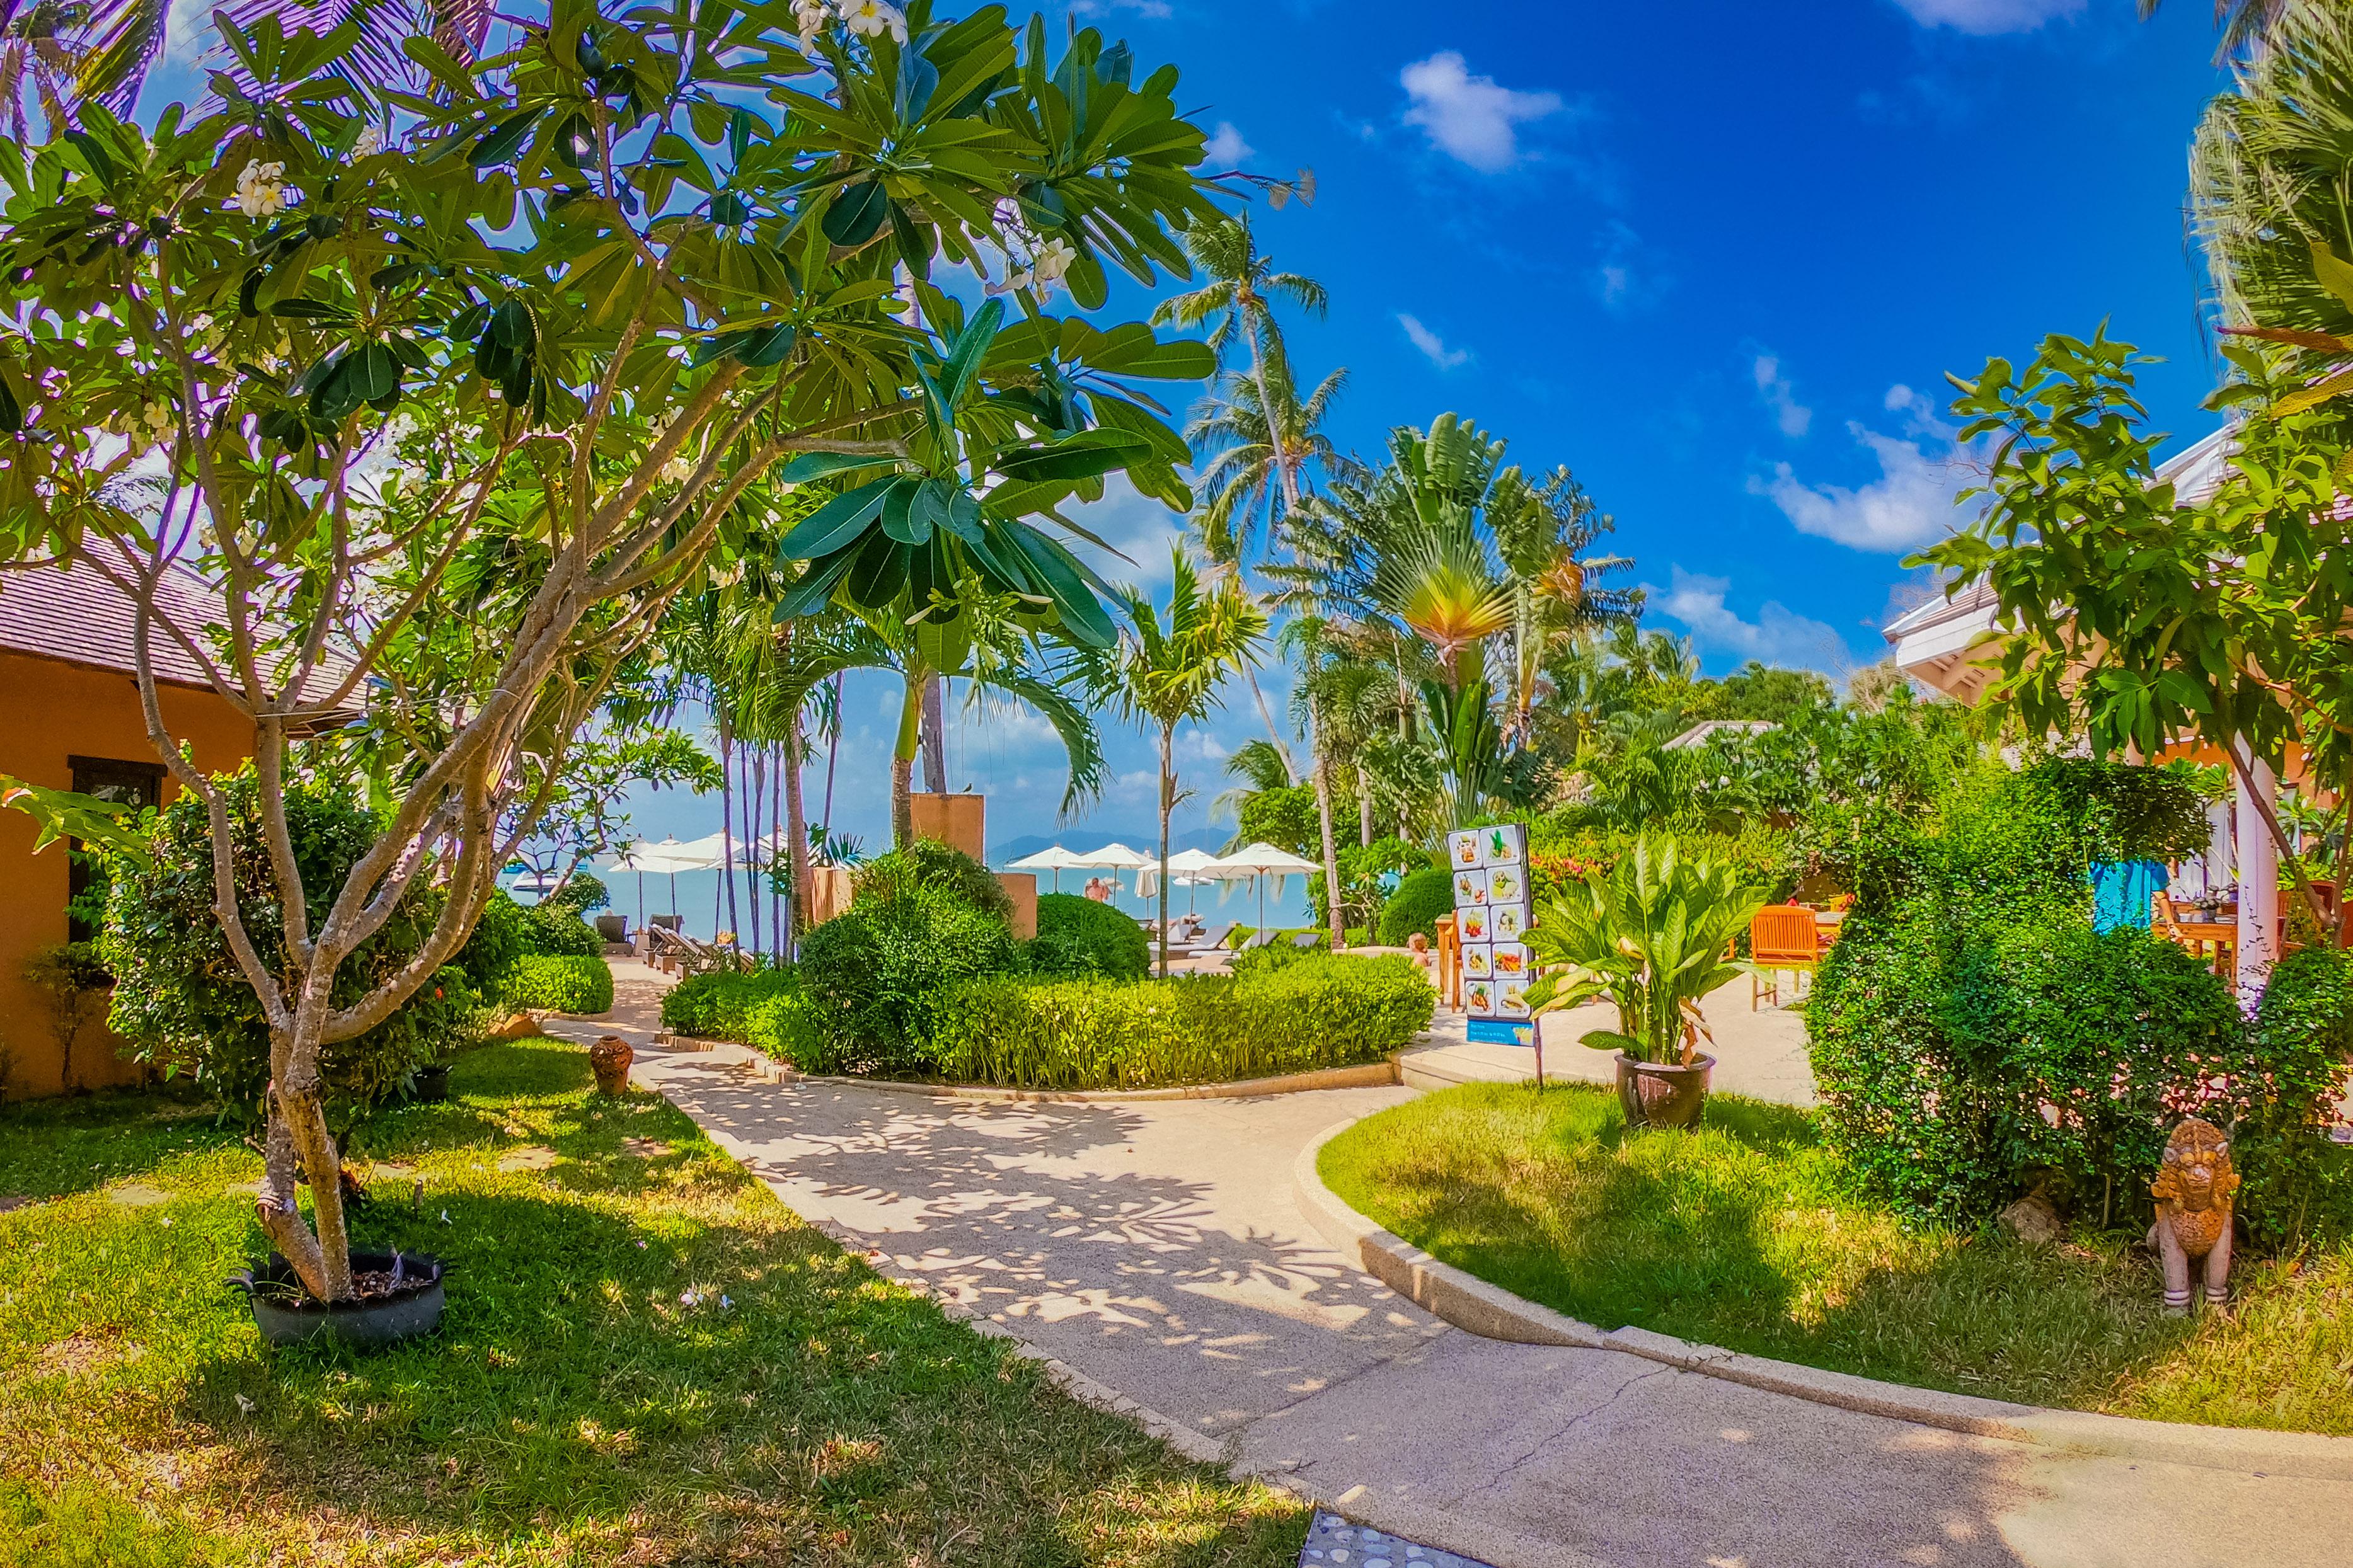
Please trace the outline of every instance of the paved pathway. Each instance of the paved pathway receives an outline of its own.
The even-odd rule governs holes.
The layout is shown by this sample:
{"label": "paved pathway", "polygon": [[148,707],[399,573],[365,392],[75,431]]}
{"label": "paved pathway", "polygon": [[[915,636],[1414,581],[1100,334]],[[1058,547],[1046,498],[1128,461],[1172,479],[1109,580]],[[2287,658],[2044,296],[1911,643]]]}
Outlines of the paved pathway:
{"label": "paved pathway", "polygon": [[[1424,1538],[1514,1568],[1558,1563],[1746,1568],[1929,1565],[2353,1564],[2348,1483],[2219,1468],[2084,1458],[1845,1412],[1605,1352],[1521,1346],[1480,1339],[1437,1321],[1341,1261],[1305,1224],[1290,1197],[1290,1164],[1322,1128],[1405,1099],[1405,1088],[1327,1091],[1249,1100],[1002,1104],[820,1083],[768,1084],[737,1061],[654,1049],[644,1026],[557,1024],[578,1038],[613,1028],[639,1043],[639,1080],[669,1095],[802,1215],[828,1222],[865,1247],[877,1267],[966,1303],[1050,1355],[1221,1444],[1236,1463],[1295,1481],[1320,1499],[1376,1498]],[[619,1005],[642,1024],[645,995],[630,984]]]}

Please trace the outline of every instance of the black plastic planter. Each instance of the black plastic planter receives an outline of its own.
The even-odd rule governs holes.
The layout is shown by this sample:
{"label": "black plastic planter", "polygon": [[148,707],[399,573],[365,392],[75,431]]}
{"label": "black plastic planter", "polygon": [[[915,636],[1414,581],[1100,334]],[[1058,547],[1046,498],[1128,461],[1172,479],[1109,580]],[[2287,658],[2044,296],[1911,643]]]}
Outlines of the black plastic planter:
{"label": "black plastic planter", "polygon": [[231,1279],[230,1283],[247,1292],[264,1341],[277,1346],[323,1341],[362,1348],[392,1344],[429,1332],[438,1326],[445,1305],[442,1266],[437,1258],[414,1253],[354,1252],[350,1256],[353,1272],[398,1271],[402,1282],[392,1294],[360,1302],[322,1303],[307,1297],[290,1266],[280,1255],[271,1254],[267,1261]]}

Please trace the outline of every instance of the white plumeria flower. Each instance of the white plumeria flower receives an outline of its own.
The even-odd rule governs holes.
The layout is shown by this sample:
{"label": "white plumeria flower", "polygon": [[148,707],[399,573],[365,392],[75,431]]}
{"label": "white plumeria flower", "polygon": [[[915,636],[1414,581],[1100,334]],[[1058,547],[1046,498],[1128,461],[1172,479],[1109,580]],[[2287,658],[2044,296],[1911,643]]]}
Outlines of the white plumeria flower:
{"label": "white plumeria flower", "polygon": [[374,155],[383,151],[385,144],[384,135],[378,127],[372,123],[363,129],[353,147],[353,157],[364,157]]}
{"label": "white plumeria flower", "polygon": [[264,163],[255,160],[249,162],[237,182],[237,204],[246,216],[254,217],[274,215],[284,210],[286,204],[283,183],[284,164],[280,162]]}
{"label": "white plumeria flower", "polygon": [[834,10],[828,0],[796,0],[795,14],[802,47],[805,50],[811,47],[818,33],[828,27],[833,21]]}
{"label": "white plumeria flower", "polygon": [[681,453],[666,462],[660,472],[660,478],[665,481],[672,483],[682,483],[691,477],[697,465],[695,459],[688,454]]}
{"label": "white plumeria flower", "polygon": [[904,14],[882,0],[852,0],[841,8],[842,19],[852,34],[860,37],[876,38],[887,30],[897,42],[904,44],[909,35]]}
{"label": "white plumeria flower", "polygon": [[1033,271],[1040,283],[1051,283],[1061,279],[1078,257],[1076,249],[1066,241],[1058,237],[1050,239],[1037,248],[1033,262]]}

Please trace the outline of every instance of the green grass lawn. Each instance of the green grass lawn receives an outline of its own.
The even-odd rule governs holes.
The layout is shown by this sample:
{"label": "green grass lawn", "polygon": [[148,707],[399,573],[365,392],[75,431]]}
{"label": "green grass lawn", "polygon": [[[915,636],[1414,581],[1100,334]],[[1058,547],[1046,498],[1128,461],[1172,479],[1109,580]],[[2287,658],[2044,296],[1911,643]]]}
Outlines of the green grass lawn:
{"label": "green grass lawn", "polygon": [[459,1061],[452,1103],[385,1112],[352,1140],[352,1163],[388,1163],[355,1237],[437,1254],[449,1265],[448,1315],[438,1336],[377,1353],[262,1348],[243,1299],[220,1282],[259,1247],[249,1190],[260,1161],[201,1107],[130,1095],[0,1111],[0,1194],[47,1200],[0,1216],[0,1566],[290,1563],[1268,1565],[1294,1562],[1308,1516],[1285,1497],[1180,1461],[1132,1424],[1075,1404],[1028,1363],[871,1271],[800,1222],[658,1096],[598,1100],[582,1050],[536,1039],[485,1048]]}
{"label": "green grass lawn", "polygon": [[1850,1193],[1839,1161],[1818,1145],[1807,1114],[1728,1096],[1712,1097],[1704,1130],[1628,1134],[1612,1092],[1586,1087],[1475,1085],[1428,1095],[1361,1121],[1324,1148],[1320,1169],[1330,1188],[1356,1208],[1431,1254],[1523,1296],[1606,1329],[1632,1325],[1764,1356],[1958,1393],[2158,1419],[2353,1434],[2353,1248],[2339,1247],[2287,1263],[2242,1261],[2233,1272],[2238,1300],[2230,1318],[2166,1319],[2153,1261],[2119,1237],[2037,1249],[1994,1237],[1913,1228]]}

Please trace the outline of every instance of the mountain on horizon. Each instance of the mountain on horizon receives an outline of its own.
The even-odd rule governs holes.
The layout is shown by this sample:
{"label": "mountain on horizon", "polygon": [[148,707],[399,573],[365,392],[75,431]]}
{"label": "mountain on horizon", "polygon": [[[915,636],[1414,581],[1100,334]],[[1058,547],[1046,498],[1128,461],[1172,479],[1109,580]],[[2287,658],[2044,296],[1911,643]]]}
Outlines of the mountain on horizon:
{"label": "mountain on horizon", "polygon": [[[1082,852],[1117,841],[1148,856],[1156,852],[1157,826],[1147,826],[1141,830],[1124,831],[1103,828],[1068,830],[1051,835],[1024,835],[988,847],[987,864],[996,869],[1055,845]],[[1170,854],[1196,847],[1213,854],[1220,852],[1231,836],[1229,830],[1205,827],[1171,832]]]}

